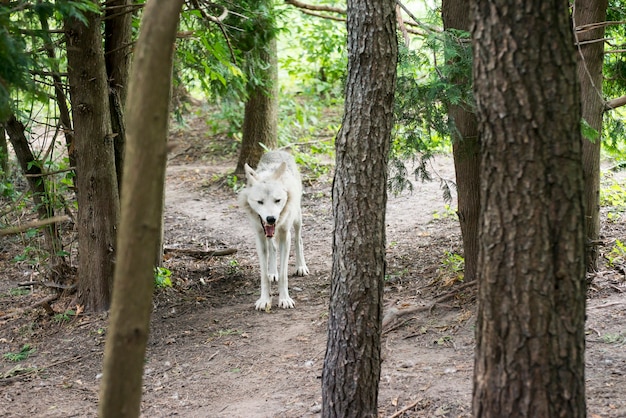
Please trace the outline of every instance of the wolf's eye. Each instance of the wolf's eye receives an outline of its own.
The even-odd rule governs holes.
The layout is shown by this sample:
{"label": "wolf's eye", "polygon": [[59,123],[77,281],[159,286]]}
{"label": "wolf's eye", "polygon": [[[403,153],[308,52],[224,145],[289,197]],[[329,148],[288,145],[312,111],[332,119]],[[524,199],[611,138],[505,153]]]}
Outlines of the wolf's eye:
{"label": "wolf's eye", "polygon": [[260,205],[263,205],[264,201],[262,200],[260,200],[256,202]]}
{"label": "wolf's eye", "polygon": [[280,203],[281,199],[276,199],[275,202],[276,204]]}

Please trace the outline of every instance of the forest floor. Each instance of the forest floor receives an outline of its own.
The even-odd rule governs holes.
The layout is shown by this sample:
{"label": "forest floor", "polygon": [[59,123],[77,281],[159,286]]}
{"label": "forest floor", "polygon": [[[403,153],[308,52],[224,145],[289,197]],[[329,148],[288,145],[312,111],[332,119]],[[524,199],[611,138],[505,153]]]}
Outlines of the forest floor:
{"label": "forest floor", "polygon": [[[290,276],[290,292],[297,308],[260,313],[253,308],[259,292],[259,271],[252,233],[224,176],[234,169],[236,158],[229,140],[207,137],[203,119],[192,116],[184,129],[173,129],[172,139],[179,143],[168,161],[165,218],[165,244],[168,249],[207,251],[234,248],[237,252],[228,256],[197,258],[175,251],[167,252],[165,265],[172,273],[173,288],[156,291],[147,353],[141,411],[143,417],[316,417],[321,409],[321,375],[326,345],[332,236],[331,173],[316,177],[304,170],[305,192],[303,200],[305,257],[311,274],[305,277]],[[460,283],[453,255],[461,253],[460,234],[454,211],[445,205],[438,182],[415,183],[414,192],[389,197],[387,217],[388,267],[384,296],[385,310],[419,305],[425,308],[411,315],[403,315],[385,329],[382,341],[383,359],[379,398],[380,417],[469,417],[471,413],[472,375],[474,347],[475,287]],[[37,267],[13,259],[25,251],[20,237],[0,241],[0,376],[0,417],[96,417],[107,317],[93,314],[62,315],[70,306],[71,296],[64,296],[53,304],[57,316],[33,305],[51,293],[39,285],[27,292],[20,291],[18,283],[39,278]],[[603,208],[601,267],[593,277],[588,293],[586,379],[588,414],[593,417],[626,417],[626,281],[624,265],[609,266],[606,258],[616,239],[626,238],[626,214],[609,223]],[[454,171],[450,157],[437,157],[431,168],[444,178],[454,180]],[[10,360],[6,354],[19,352],[27,343],[33,351],[20,362]],[[618,174],[625,186],[624,172]]]}

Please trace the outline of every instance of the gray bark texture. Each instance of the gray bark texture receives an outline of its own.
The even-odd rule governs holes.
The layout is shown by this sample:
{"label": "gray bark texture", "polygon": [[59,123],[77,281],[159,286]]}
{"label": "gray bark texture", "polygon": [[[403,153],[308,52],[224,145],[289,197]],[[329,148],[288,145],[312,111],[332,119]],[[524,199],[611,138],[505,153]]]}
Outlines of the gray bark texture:
{"label": "gray bark texture", "polygon": [[336,168],[333,186],[334,233],[333,238],[333,265],[331,277],[331,295],[328,326],[328,340],[322,379],[323,417],[377,417],[378,387],[381,367],[380,346],[383,284],[386,265],[385,258],[385,215],[387,196],[387,170],[391,131],[393,124],[393,104],[396,76],[397,50],[395,4],[393,0],[376,1],[350,0],[348,4],[347,22],[348,34],[348,74],[344,117],[336,142]]}

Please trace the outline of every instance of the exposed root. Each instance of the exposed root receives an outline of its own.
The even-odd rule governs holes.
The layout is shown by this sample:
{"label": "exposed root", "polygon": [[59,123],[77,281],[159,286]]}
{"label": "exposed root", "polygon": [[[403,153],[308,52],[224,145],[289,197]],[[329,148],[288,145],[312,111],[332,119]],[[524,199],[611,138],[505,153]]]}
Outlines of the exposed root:
{"label": "exposed root", "polygon": [[394,323],[404,316],[426,311],[430,314],[436,306],[452,309],[452,306],[448,305],[443,305],[443,303],[457,296],[458,292],[467,288],[476,286],[476,282],[472,281],[472,282],[463,283],[452,290],[439,297],[432,302],[426,305],[411,305],[401,308],[392,307],[388,309],[383,318],[382,325],[383,332],[387,332],[391,331],[390,325]]}

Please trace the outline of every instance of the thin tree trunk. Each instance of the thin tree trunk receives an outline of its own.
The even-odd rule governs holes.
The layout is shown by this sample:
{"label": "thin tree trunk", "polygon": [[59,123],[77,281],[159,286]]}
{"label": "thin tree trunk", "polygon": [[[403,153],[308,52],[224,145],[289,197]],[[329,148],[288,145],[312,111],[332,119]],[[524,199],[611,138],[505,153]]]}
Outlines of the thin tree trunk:
{"label": "thin tree trunk", "polygon": [[108,87],[100,27],[100,17],[91,13],[86,13],[87,25],[73,18],[67,18],[66,25],[68,72],[74,127],[77,170],[79,262],[79,274],[78,291],[79,303],[84,304],[88,310],[101,311],[109,308],[115,257],[116,231],[119,215],[119,199],[116,175],[108,95]]}
{"label": "thin tree trunk", "polygon": [[123,174],[122,213],[119,237],[119,253],[115,271],[115,285],[105,351],[103,380],[100,397],[100,418],[138,417],[140,413],[143,367],[152,305],[154,254],[159,244],[162,218],[162,205],[164,190],[172,64],[173,58],[173,47],[179,15],[183,0],[152,0],[147,3],[136,48],[126,109],[127,115],[127,135],[125,166]]}
{"label": "thin tree trunk", "polygon": [[333,211],[335,225],[333,239],[333,267],[331,277],[331,295],[328,325],[328,340],[322,378],[322,417],[377,417],[378,388],[381,366],[380,345],[383,283],[386,266],[385,255],[385,215],[387,196],[388,156],[393,118],[393,104],[396,76],[397,53],[395,1],[349,0],[347,18],[348,40],[348,74],[344,118],[336,142],[336,168],[333,185]]}
{"label": "thin tree trunk", "polygon": [[[476,115],[468,104],[448,104],[448,115],[452,123],[453,154],[456,177],[458,205],[457,213],[459,218],[463,243],[464,259],[464,280],[469,281],[475,280],[477,272],[480,199],[480,181],[479,177],[480,165],[480,145]],[[469,2],[464,0],[442,0],[442,16],[444,29],[454,29],[469,31],[471,22]],[[466,85],[472,82],[468,73],[468,78],[462,77],[451,81],[460,85]],[[458,48],[471,47],[459,45]],[[453,61],[447,65],[454,65]]]}
{"label": "thin tree trunk", "polygon": [[[67,102],[67,98],[58,66],[54,67],[51,76],[54,86],[55,98],[59,112],[59,122],[63,130],[69,162],[71,167],[76,167],[76,160],[74,152],[74,136],[70,112]],[[40,15],[40,21],[45,39],[44,48],[48,57],[51,58],[51,63],[57,63],[57,58],[55,52],[54,46],[48,34],[49,28],[48,21]]]}
{"label": "thin tree trunk", "polygon": [[3,126],[0,126],[0,169],[4,177],[8,177],[8,150],[5,130]]}
{"label": "thin tree trunk", "polygon": [[260,57],[262,62],[266,62],[268,66],[267,74],[267,84],[271,87],[263,86],[254,86],[250,88],[248,98],[245,105],[241,149],[235,172],[241,176],[244,172],[244,164],[248,164],[255,168],[264,152],[263,146],[269,149],[273,149],[277,147],[278,89],[277,66],[277,52],[276,39],[274,38],[269,43],[270,52],[260,49]]}
{"label": "thin tree trunk", "polygon": [[[598,28],[577,33],[578,47],[578,76],[581,86],[582,118],[601,135],[604,109],[604,99],[602,95],[602,87],[603,77],[602,72],[604,45],[603,41],[580,44],[585,41],[603,39],[605,31],[605,26],[599,24]],[[600,163],[601,137],[593,141],[584,138],[583,145],[583,163],[585,179],[585,200],[587,251],[587,270],[592,271],[597,271],[598,251],[598,243],[600,228],[600,219],[599,215],[600,207],[599,197],[600,185]],[[574,7],[574,26],[579,26],[606,21],[607,0],[576,0]]]}
{"label": "thin tree trunk", "polygon": [[584,372],[585,320],[584,206],[583,201],[582,142],[580,128],[580,101],[568,0],[551,2],[516,0],[473,0],[472,5],[474,21],[473,29],[475,94],[482,142],[480,239],[478,281],[479,286],[474,377],[473,412],[474,417],[584,417],[586,413]]}
{"label": "thin tree trunk", "polygon": [[[11,114],[4,126],[8,135],[17,159],[29,185],[33,198],[33,202],[38,214],[39,219],[46,219],[54,216],[54,210],[50,203],[52,201],[46,189],[44,180],[42,176],[41,163],[37,161],[32,152],[28,141],[25,135],[25,128],[23,124],[16,119],[15,115]],[[58,255],[62,248],[62,242],[56,223],[46,225],[43,229],[46,245],[50,255],[51,265],[56,266],[64,260]]]}
{"label": "thin tree trunk", "polygon": [[132,24],[132,14],[124,7],[132,7],[132,0],[109,0],[107,4],[105,26],[105,60],[109,84],[109,100],[115,151],[116,172],[119,188],[121,184],[124,152],[124,146],[126,139],[123,106],[125,102],[127,93],[131,54]]}

